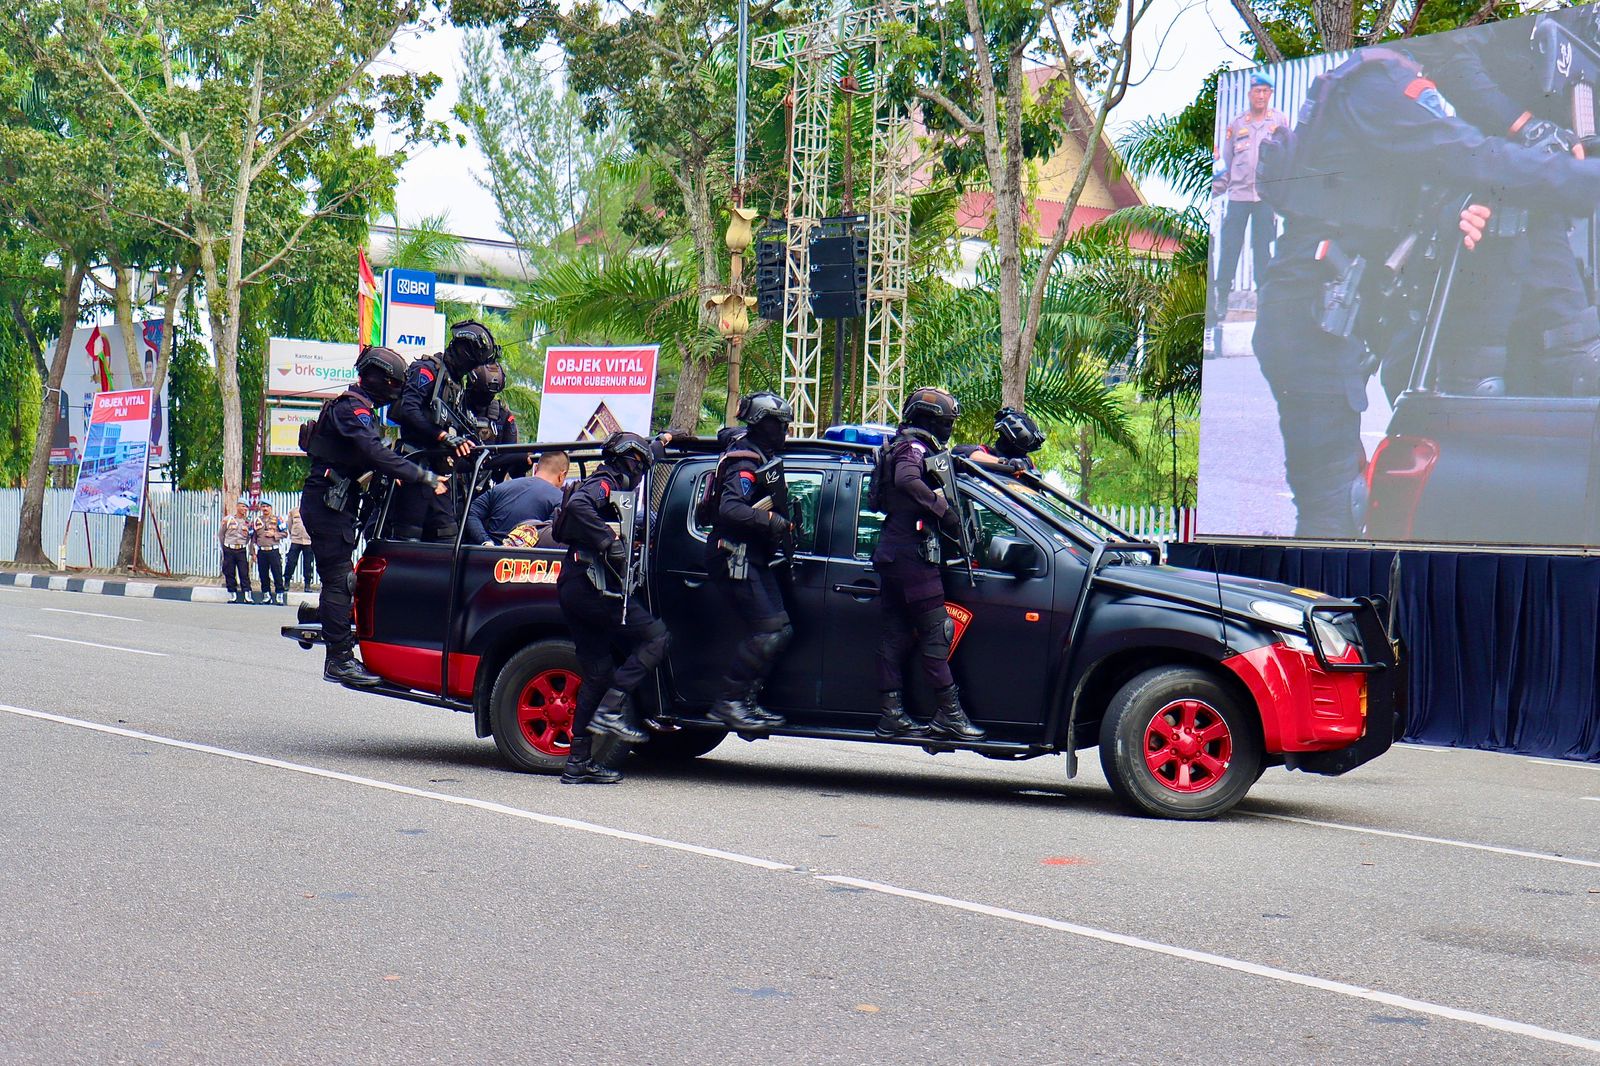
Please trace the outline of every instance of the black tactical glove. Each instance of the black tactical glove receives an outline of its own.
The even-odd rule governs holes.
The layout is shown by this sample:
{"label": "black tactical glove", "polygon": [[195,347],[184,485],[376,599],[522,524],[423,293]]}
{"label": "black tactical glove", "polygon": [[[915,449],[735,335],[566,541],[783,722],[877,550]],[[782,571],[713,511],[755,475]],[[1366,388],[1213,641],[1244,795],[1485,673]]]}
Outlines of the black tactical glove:
{"label": "black tactical glove", "polygon": [[1009,459],[1002,459],[999,464],[1003,468],[1015,474],[1025,473],[1028,469],[1028,461],[1018,458],[1011,458]]}
{"label": "black tactical glove", "polygon": [[939,525],[942,532],[954,539],[960,537],[962,531],[959,517],[954,508],[948,508],[939,519]]}
{"label": "black tactical glove", "polygon": [[608,563],[620,572],[627,564],[627,550],[622,538],[618,537],[610,541],[605,550],[605,557]]}
{"label": "black tactical glove", "polygon": [[1524,123],[1516,132],[1515,136],[1523,146],[1552,155],[1570,155],[1579,143],[1579,139],[1573,131],[1563,128],[1548,120],[1534,118]]}
{"label": "black tactical glove", "polygon": [[785,516],[775,513],[768,514],[769,534],[775,538],[780,538],[789,533],[793,528],[792,524]]}

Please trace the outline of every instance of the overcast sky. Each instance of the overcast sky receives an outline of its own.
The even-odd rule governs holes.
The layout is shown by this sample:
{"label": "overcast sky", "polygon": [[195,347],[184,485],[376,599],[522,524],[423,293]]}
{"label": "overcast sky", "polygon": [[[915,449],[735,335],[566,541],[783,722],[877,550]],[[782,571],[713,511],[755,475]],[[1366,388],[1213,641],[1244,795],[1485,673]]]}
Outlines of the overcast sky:
{"label": "overcast sky", "polygon": [[[1112,117],[1117,130],[1147,116],[1175,112],[1193,99],[1207,73],[1221,65],[1237,68],[1250,65],[1249,56],[1238,46],[1244,28],[1228,0],[1158,0],[1144,24],[1137,75],[1142,76]],[[396,203],[402,223],[447,210],[452,230],[463,236],[504,238],[493,199],[478,180],[487,176],[486,162],[469,139],[467,147],[449,145],[421,150],[404,166]],[[409,34],[395,47],[391,63],[416,71],[433,71],[444,80],[429,108],[430,116],[450,122],[454,133],[468,132],[449,115],[457,99],[457,70],[461,62],[462,31],[443,24],[428,34]],[[1182,201],[1160,182],[1143,182],[1145,195],[1154,202],[1182,207]]]}

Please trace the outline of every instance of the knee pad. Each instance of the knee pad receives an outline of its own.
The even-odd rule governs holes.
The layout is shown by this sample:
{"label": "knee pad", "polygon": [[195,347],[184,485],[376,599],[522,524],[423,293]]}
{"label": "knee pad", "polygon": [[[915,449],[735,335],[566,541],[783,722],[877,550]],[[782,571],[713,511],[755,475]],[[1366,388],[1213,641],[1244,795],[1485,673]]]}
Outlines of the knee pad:
{"label": "knee pad", "polygon": [[774,630],[766,630],[753,634],[750,640],[750,646],[762,663],[771,662],[793,638],[793,628],[784,615],[781,627]]}
{"label": "knee pad", "polygon": [[459,526],[451,522],[451,524],[440,526],[436,531],[432,539],[434,542],[449,543],[454,542],[458,534],[459,530]]}
{"label": "knee pad", "polygon": [[652,623],[643,633],[636,655],[640,664],[648,669],[654,669],[664,661],[670,642],[670,636],[665,623],[658,619]]}
{"label": "knee pad", "polygon": [[954,623],[942,605],[937,609],[926,612],[915,619],[914,625],[921,652],[926,658],[947,659],[950,655],[954,632]]}
{"label": "knee pad", "polygon": [[419,526],[407,525],[392,525],[391,530],[391,537],[396,540],[405,541],[421,541],[423,529]]}

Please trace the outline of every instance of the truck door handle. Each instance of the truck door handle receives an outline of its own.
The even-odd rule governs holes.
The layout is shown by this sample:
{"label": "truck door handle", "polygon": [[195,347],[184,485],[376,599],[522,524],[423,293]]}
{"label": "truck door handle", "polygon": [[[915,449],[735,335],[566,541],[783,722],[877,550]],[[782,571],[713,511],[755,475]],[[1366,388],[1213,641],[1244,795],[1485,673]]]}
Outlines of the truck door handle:
{"label": "truck door handle", "polygon": [[836,584],[832,586],[834,592],[847,594],[862,599],[878,596],[881,591],[879,587],[865,584]]}

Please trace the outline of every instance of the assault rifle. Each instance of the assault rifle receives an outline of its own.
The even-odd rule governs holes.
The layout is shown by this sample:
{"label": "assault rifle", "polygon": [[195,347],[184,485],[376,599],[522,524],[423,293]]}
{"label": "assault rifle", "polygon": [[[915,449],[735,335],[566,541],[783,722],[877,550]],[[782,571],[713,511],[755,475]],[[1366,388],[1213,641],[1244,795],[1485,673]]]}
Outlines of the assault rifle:
{"label": "assault rifle", "polygon": [[611,494],[610,501],[619,516],[618,538],[623,542],[625,559],[622,573],[618,574],[622,587],[620,592],[605,592],[611,596],[620,596],[622,603],[622,615],[625,622],[632,594],[639,576],[638,560],[635,550],[639,498],[638,489],[631,491]]}
{"label": "assault rifle", "polygon": [[968,526],[966,509],[958,485],[952,454],[947,450],[928,454],[924,460],[925,468],[934,475],[939,484],[939,491],[943,496],[947,505],[956,516],[958,528],[957,540],[963,556],[969,581],[975,588],[976,582],[972,558],[974,538]]}

